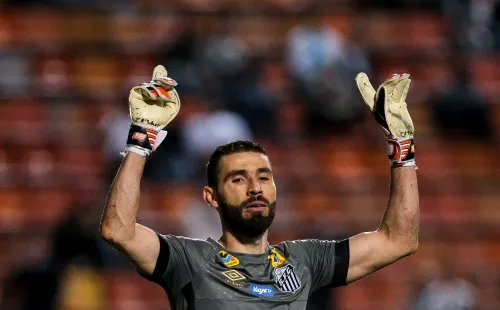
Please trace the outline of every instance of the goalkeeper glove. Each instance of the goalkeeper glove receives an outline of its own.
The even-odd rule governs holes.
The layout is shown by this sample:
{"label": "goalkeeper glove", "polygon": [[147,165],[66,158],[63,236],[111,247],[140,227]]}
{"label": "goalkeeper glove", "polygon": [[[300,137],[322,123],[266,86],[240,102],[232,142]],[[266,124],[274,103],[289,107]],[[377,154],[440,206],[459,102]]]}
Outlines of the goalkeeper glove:
{"label": "goalkeeper glove", "polygon": [[145,157],[149,156],[161,143],[167,135],[167,131],[162,130],[165,126],[173,120],[179,112],[180,108],[180,99],[177,92],[174,87],[178,85],[176,81],[168,77],[166,69],[163,66],[159,65],[154,68],[152,81],[132,88],[129,97],[129,111],[132,122],[128,136],[126,149],[123,155],[129,152],[135,153]]}
{"label": "goalkeeper glove", "polygon": [[359,73],[356,78],[356,83],[365,103],[371,108],[372,115],[385,133],[387,140],[387,148],[389,160],[393,167],[410,167],[415,166],[414,127],[412,120],[408,112],[405,100],[408,93],[411,82],[409,74],[393,74],[386,79],[376,92],[370,82],[368,76],[364,73]]}

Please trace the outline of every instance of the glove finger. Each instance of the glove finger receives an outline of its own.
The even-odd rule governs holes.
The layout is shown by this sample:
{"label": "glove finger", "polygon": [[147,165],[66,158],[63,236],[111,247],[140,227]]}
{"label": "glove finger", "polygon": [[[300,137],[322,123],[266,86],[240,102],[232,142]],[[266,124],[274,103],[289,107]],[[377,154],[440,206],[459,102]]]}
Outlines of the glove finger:
{"label": "glove finger", "polygon": [[410,80],[409,78],[404,88],[403,92],[399,101],[400,103],[404,103],[408,94],[411,82],[411,78]]}
{"label": "glove finger", "polygon": [[389,75],[385,81],[384,80],[384,84],[387,83],[392,83],[396,82],[397,84],[397,80],[403,76],[397,73],[392,73],[394,74]]}
{"label": "glove finger", "polygon": [[165,67],[161,65],[157,65],[154,69],[153,72],[152,79],[167,77],[168,73]]}
{"label": "glove finger", "polygon": [[157,98],[163,101],[168,101],[170,100],[170,96],[168,93],[168,91],[159,85],[155,83],[150,83],[152,90],[152,92],[156,93],[158,97]]}
{"label": "glove finger", "polygon": [[387,89],[391,87],[386,87],[388,93],[391,97],[392,98],[392,102],[400,102],[409,80],[409,74],[404,74],[395,80],[390,83],[394,85],[393,86],[392,89]]}
{"label": "glove finger", "polygon": [[161,85],[163,87],[168,90],[177,86],[178,84],[174,79],[167,77],[160,77],[162,78],[157,78],[153,79],[153,83],[154,82]]}
{"label": "glove finger", "polygon": [[381,85],[385,90],[386,95],[391,96],[392,99],[392,94],[396,86],[401,79],[402,75],[395,73],[390,75],[389,75],[385,81]]}
{"label": "glove finger", "polygon": [[369,80],[368,76],[364,73],[362,72],[357,75],[355,81],[356,79],[357,86],[360,92],[362,97],[365,102],[370,108],[373,112],[374,107],[375,99],[376,92]]}
{"label": "glove finger", "polygon": [[144,97],[144,98],[152,100],[158,100],[158,92],[153,89],[155,88],[152,88],[150,83],[145,83],[141,85],[134,87],[133,90]]}

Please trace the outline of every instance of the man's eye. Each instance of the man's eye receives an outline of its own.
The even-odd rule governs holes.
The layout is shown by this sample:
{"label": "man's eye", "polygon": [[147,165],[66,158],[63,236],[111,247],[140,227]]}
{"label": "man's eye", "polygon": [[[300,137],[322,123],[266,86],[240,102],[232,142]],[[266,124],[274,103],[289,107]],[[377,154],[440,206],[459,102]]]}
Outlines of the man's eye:
{"label": "man's eye", "polygon": [[267,181],[270,179],[267,177],[260,177],[259,180],[263,181]]}
{"label": "man's eye", "polygon": [[236,178],[231,181],[234,183],[241,183],[243,180],[243,178]]}

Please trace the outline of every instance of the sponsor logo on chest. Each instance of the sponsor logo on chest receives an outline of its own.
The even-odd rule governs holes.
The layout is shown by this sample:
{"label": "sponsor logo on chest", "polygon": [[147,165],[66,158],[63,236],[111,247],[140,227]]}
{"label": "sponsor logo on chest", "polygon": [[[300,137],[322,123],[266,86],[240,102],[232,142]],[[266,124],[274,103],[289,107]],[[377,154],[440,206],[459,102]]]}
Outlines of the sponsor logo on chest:
{"label": "sponsor logo on chest", "polygon": [[301,282],[295,271],[295,267],[291,265],[286,266],[277,268],[274,269],[274,275],[276,284],[279,290],[283,292],[294,292],[298,290],[301,286]]}
{"label": "sponsor logo on chest", "polygon": [[251,294],[258,296],[263,296],[267,297],[274,296],[274,288],[271,286],[265,285],[261,285],[253,284],[254,283],[250,284],[250,290]]}

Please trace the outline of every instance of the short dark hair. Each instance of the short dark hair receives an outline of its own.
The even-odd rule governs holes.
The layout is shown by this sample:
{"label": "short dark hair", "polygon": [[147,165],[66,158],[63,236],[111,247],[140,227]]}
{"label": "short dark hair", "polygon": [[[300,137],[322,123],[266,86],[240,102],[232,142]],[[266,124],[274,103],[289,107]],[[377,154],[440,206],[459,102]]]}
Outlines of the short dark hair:
{"label": "short dark hair", "polygon": [[218,146],[212,154],[206,166],[206,170],[207,182],[208,186],[217,189],[218,178],[218,174],[220,170],[219,165],[220,158],[224,156],[236,153],[249,152],[253,152],[263,154],[267,156],[267,154],[260,144],[251,141],[245,140],[235,140],[237,141],[230,142],[223,145]]}

